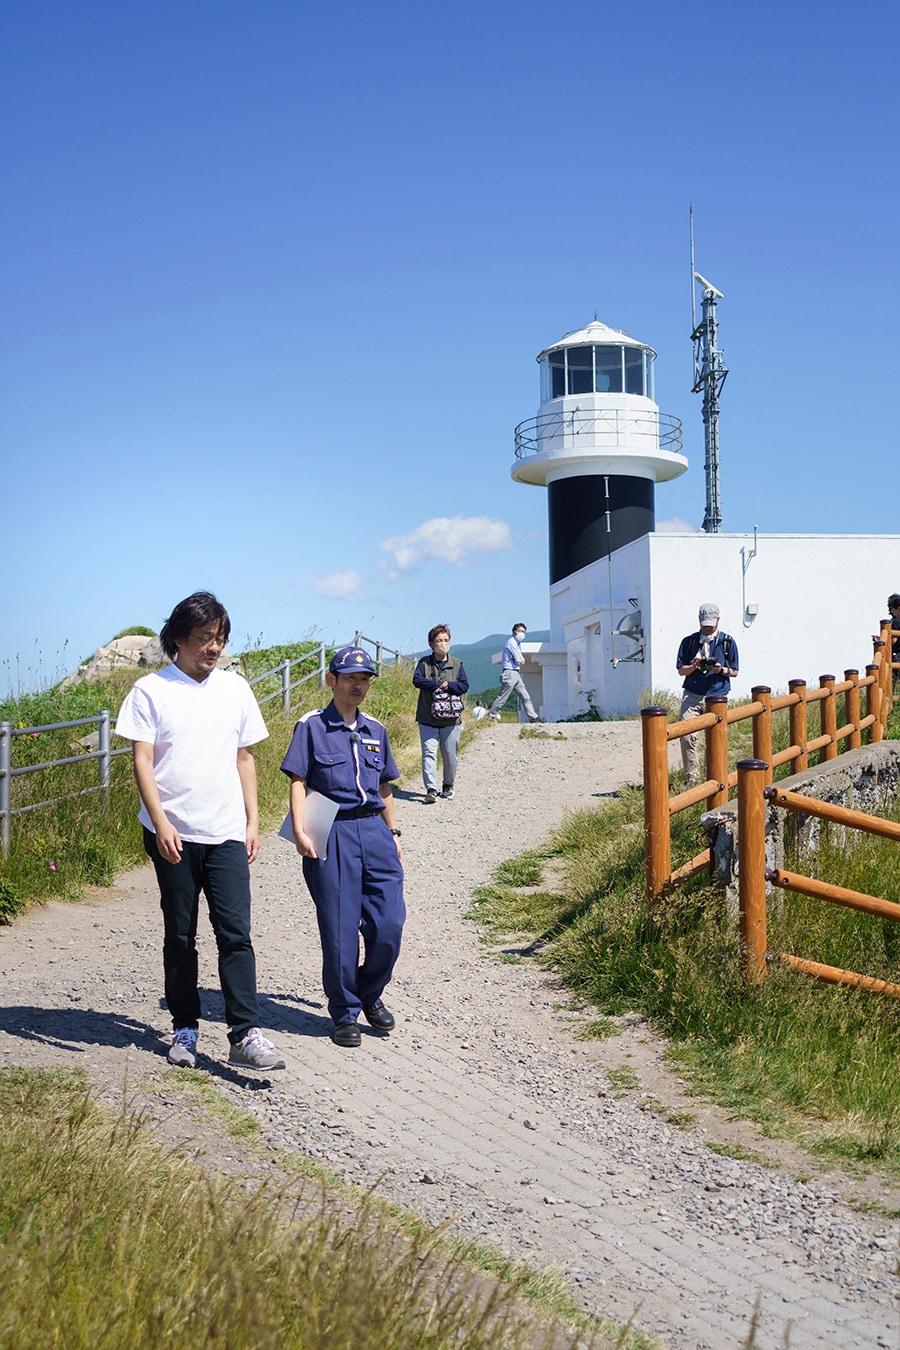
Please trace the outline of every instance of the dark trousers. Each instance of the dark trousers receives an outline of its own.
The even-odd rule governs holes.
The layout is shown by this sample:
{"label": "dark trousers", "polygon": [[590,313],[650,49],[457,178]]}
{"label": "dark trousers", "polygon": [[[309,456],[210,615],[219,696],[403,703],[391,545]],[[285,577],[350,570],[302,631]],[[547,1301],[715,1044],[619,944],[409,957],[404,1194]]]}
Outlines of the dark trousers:
{"label": "dark trousers", "polygon": [[[404,920],[403,873],[394,840],[380,815],[336,821],[329,837],[327,861],[303,858],[303,873],[315,904],[323,954],[323,984],[330,1014],[336,1024],[356,1020],[362,1008],[377,1002],[390,979],[399,954]],[[363,963],[359,962],[361,934],[363,942]]]}
{"label": "dark trousers", "polygon": [[165,999],[175,1027],[197,1027],[201,1012],[199,993],[196,942],[200,893],[205,895],[218,950],[218,967],[231,1043],[237,1043],[251,1027],[259,1026],[255,956],[250,937],[250,876],[245,843],[232,840],[213,845],[184,842],[180,862],[172,864],[160,856],[154,832],[144,828],[144,845],[157,873],[164,924],[163,954]]}

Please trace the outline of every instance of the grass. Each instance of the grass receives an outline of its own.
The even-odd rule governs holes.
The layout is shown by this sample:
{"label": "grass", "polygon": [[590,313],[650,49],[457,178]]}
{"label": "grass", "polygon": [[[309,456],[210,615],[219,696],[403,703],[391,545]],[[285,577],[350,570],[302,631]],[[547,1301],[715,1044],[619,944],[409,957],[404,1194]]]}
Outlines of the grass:
{"label": "grass", "polygon": [[[602,1019],[639,1011],[670,1039],[670,1058],[694,1089],[755,1123],[763,1134],[791,1138],[824,1160],[878,1170],[890,1178],[900,1178],[900,1001],[823,984],[771,963],[763,986],[749,989],[742,978],[738,936],[720,892],[698,876],[668,898],[664,912],[649,923],[644,898],[643,796],[639,789],[625,787],[618,798],[589,811],[571,813],[543,847],[500,866],[491,883],[475,892],[472,914],[493,936],[515,935],[521,953],[553,969],[575,997],[588,1002]],[[793,894],[779,893],[770,907],[768,946],[889,980],[900,981],[900,926]],[[896,846],[867,836],[843,836],[820,831],[814,854],[797,867],[848,887],[900,900]],[[694,855],[701,845],[696,811],[673,817],[673,866]],[[542,889],[535,869],[548,857],[554,860],[554,889]]]}
{"label": "grass", "polygon": [[542,1312],[545,1303],[574,1313],[559,1282],[483,1248],[451,1243],[442,1232],[413,1219],[399,1223],[377,1197],[341,1194],[337,1203],[329,1188],[303,1178],[276,1189],[248,1176],[234,1182],[208,1177],[190,1162],[161,1154],[133,1114],[112,1115],[92,1100],[78,1074],[14,1069],[0,1072],[0,1344],[13,1350],[63,1344],[70,1350],[142,1350],[185,1339],[196,1348],[229,1345],[238,1350],[355,1350],[361,1341],[390,1350],[443,1350],[452,1346],[538,1350],[542,1346],[648,1346],[644,1338],[587,1324],[567,1332],[559,1317]]}

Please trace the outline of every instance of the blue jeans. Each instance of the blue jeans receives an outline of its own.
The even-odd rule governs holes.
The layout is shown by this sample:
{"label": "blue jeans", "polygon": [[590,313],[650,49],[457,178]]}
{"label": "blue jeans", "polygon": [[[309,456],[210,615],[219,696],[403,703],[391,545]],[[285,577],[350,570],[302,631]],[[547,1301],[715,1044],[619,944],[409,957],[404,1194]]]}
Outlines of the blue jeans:
{"label": "blue jeans", "polygon": [[442,764],[442,787],[453,787],[457,771],[458,749],[461,732],[461,724],[455,724],[441,727],[425,725],[420,723],[419,728],[422,753],[422,774],[426,791],[434,793],[438,792],[437,781],[437,755],[440,748]]}
{"label": "blue jeans", "polygon": [[250,937],[250,875],[245,843],[233,840],[213,845],[185,842],[179,863],[170,863],[159,854],[154,832],[144,828],[144,845],[157,873],[164,924],[163,956],[165,999],[175,1028],[197,1027],[201,1013],[196,944],[200,892],[205,894],[218,950],[218,966],[230,1041],[234,1044],[259,1023],[255,957]]}

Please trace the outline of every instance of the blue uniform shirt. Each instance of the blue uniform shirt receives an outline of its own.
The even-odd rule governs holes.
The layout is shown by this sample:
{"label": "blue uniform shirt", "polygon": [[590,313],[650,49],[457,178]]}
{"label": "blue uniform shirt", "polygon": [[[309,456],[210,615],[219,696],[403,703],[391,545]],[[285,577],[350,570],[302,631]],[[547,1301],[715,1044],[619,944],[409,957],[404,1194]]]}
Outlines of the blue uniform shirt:
{"label": "blue uniform shirt", "polygon": [[290,745],[281,765],[282,772],[303,779],[308,789],[320,793],[338,804],[340,810],[367,807],[381,811],[384,805],[380,792],[381,784],[400,777],[399,772],[391,752],[386,728],[377,720],[358,711],[356,730],[350,731],[331,702],[326,709],[305,714],[296,724]]}

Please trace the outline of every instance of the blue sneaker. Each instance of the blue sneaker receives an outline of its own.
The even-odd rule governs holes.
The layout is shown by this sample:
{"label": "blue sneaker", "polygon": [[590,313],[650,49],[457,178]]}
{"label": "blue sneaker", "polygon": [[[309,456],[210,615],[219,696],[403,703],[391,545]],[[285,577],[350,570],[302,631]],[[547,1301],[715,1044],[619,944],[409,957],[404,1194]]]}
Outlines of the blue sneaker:
{"label": "blue sneaker", "polygon": [[197,1029],[190,1027],[183,1027],[175,1030],[167,1058],[169,1063],[173,1066],[194,1068],[196,1061],[196,1050],[198,1034]]}

